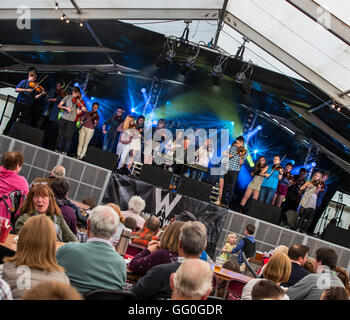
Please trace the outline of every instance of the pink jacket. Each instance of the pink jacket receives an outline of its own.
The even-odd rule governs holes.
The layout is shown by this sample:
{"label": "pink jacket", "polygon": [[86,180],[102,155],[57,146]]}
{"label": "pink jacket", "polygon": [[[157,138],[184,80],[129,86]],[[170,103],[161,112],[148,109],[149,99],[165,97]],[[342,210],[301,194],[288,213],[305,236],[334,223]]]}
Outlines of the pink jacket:
{"label": "pink jacket", "polygon": [[0,196],[10,193],[13,191],[18,190],[24,191],[26,195],[28,194],[29,190],[28,184],[25,178],[12,171],[6,169],[2,166],[0,166]]}

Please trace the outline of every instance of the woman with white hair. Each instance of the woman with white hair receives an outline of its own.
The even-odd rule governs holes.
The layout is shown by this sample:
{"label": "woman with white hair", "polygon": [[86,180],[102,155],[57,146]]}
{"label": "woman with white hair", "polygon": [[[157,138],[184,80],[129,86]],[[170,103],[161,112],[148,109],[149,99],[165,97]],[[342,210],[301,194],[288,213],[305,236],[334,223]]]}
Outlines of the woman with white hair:
{"label": "woman with white hair", "polygon": [[126,211],[121,211],[122,214],[124,218],[131,217],[132,217],[136,220],[137,224],[137,228],[138,228],[142,229],[145,222],[145,219],[140,216],[140,215],[145,208],[145,201],[139,196],[133,196],[129,201],[128,208],[130,209]]}

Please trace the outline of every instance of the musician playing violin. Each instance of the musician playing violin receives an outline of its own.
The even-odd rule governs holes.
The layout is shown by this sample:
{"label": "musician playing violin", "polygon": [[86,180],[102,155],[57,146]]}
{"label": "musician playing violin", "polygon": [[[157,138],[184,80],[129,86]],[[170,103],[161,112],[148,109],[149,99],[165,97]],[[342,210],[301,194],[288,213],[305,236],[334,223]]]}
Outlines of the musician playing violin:
{"label": "musician playing violin", "polygon": [[272,204],[278,206],[276,207],[281,207],[283,201],[288,192],[288,188],[293,182],[293,176],[291,173],[292,168],[293,170],[293,165],[292,163],[288,163],[283,171],[283,175],[278,184],[277,190],[272,201]]}
{"label": "musician playing violin", "polygon": [[33,84],[35,83],[37,77],[37,73],[36,68],[32,67],[28,69],[28,74],[27,79],[21,81],[17,86],[15,90],[18,94],[13,110],[12,114],[4,130],[3,135],[8,135],[9,134],[13,124],[19,116],[20,117],[19,122],[29,124],[32,117],[32,109],[34,101],[44,95],[44,92],[40,93],[32,89],[34,88]]}
{"label": "musician playing violin", "polygon": [[63,113],[59,123],[58,152],[66,155],[70,148],[72,138],[76,128],[76,122],[77,112],[83,111],[86,112],[87,110],[85,106],[84,102],[81,98],[81,93],[79,87],[74,87],[72,90],[72,94],[68,95],[62,99],[58,106],[59,109],[63,110]]}
{"label": "musician playing violin", "polygon": [[270,166],[265,174],[265,178],[262,183],[260,191],[259,200],[268,204],[272,202],[275,192],[276,192],[279,180],[281,179],[284,171],[283,170],[282,166],[280,164],[280,157],[279,155],[275,155],[273,159],[273,166]]}
{"label": "musician playing violin", "polygon": [[85,155],[90,141],[93,136],[96,126],[98,125],[99,117],[98,113],[99,103],[95,102],[94,102],[92,106],[92,110],[90,113],[89,111],[85,112],[82,110],[77,116],[79,119],[80,123],[82,127],[79,134],[79,142],[77,152],[77,157],[78,159],[82,159]]}

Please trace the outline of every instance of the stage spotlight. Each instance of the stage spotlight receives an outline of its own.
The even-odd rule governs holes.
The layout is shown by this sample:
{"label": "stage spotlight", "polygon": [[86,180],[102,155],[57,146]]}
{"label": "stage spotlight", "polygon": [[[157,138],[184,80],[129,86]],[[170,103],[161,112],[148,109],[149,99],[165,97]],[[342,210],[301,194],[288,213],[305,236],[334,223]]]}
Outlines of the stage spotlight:
{"label": "stage spotlight", "polygon": [[157,125],[157,121],[155,119],[153,122],[153,125]]}
{"label": "stage spotlight", "polygon": [[146,91],[145,87],[144,89],[143,87],[141,90],[142,93],[145,93]]}
{"label": "stage spotlight", "polygon": [[161,53],[157,58],[155,62],[155,65],[160,68],[164,67],[172,63],[173,63],[174,59],[176,55],[175,51],[172,49],[169,50],[165,52],[167,53]]}
{"label": "stage spotlight", "polygon": [[185,61],[181,64],[181,68],[180,72],[181,74],[186,76],[190,71],[195,70],[194,65],[195,65],[196,57],[187,57]]}
{"label": "stage spotlight", "polygon": [[338,107],[337,110],[339,113],[341,111],[341,107]]}
{"label": "stage spotlight", "polygon": [[258,130],[262,130],[262,126],[260,125],[258,125],[257,128]]}
{"label": "stage spotlight", "polygon": [[77,83],[74,83],[74,87],[80,87],[79,83],[75,82]]}
{"label": "stage spotlight", "polygon": [[311,165],[312,167],[316,167],[316,162],[312,162]]}
{"label": "stage spotlight", "polygon": [[250,80],[252,75],[253,69],[253,64],[251,60],[249,60],[249,62],[243,64],[243,65],[240,71],[236,74],[235,81],[238,85],[243,93],[249,94],[251,90],[251,82]]}
{"label": "stage spotlight", "polygon": [[131,112],[134,113],[135,113],[135,108],[131,108]]}
{"label": "stage spotlight", "polygon": [[256,149],[252,152],[255,154],[256,154],[260,151],[257,149]]}
{"label": "stage spotlight", "polygon": [[91,100],[94,100],[95,98],[96,97],[91,97]]}
{"label": "stage spotlight", "polygon": [[232,126],[234,126],[234,122],[231,122]]}
{"label": "stage spotlight", "polygon": [[221,66],[217,65],[215,65],[211,74],[213,83],[214,85],[219,86],[221,84],[222,80],[222,70]]}

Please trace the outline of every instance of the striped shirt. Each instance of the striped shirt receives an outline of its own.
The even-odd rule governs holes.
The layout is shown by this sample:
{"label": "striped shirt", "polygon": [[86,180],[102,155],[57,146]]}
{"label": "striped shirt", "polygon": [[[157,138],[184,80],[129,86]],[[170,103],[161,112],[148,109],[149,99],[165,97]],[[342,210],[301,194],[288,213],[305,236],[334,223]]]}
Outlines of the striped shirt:
{"label": "striped shirt", "polygon": [[11,300],[13,299],[11,290],[9,284],[2,279],[0,277],[0,300]]}
{"label": "striped shirt", "polygon": [[[233,156],[229,158],[229,165],[228,170],[231,171],[240,171],[241,167],[240,163],[241,157],[238,153],[237,155],[237,147],[233,145],[231,145],[231,146],[228,151],[229,151],[229,154]],[[244,162],[247,156],[246,154],[243,159],[243,163]]]}

